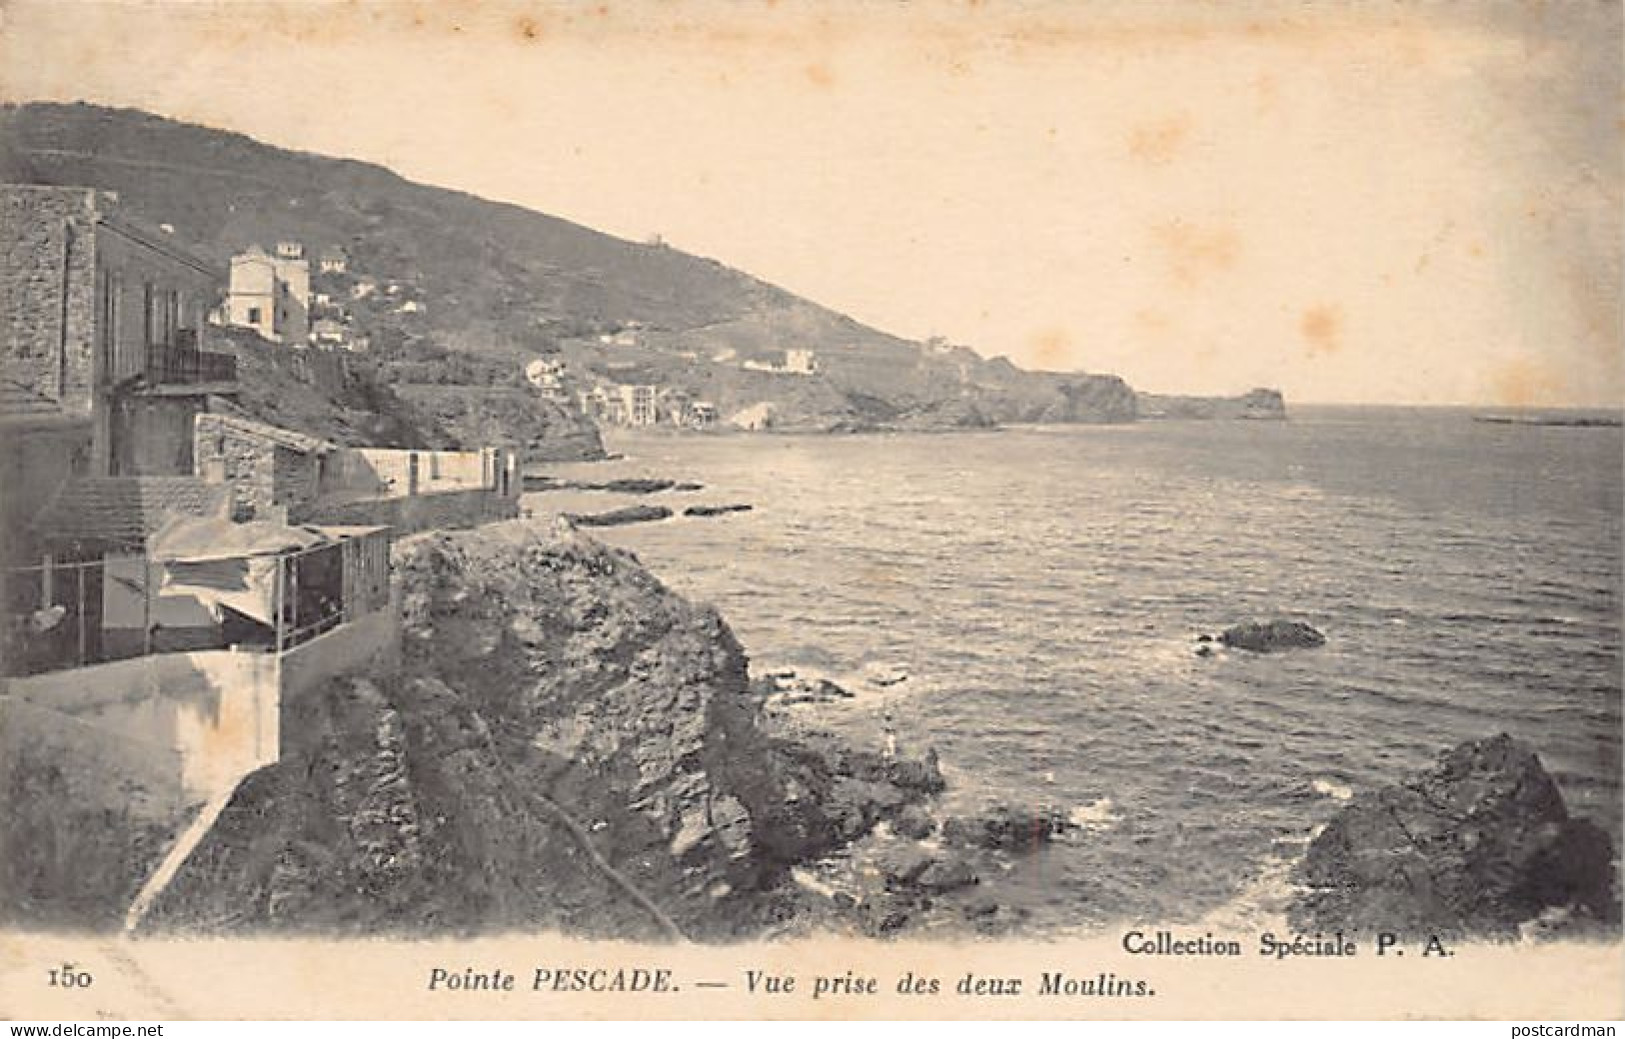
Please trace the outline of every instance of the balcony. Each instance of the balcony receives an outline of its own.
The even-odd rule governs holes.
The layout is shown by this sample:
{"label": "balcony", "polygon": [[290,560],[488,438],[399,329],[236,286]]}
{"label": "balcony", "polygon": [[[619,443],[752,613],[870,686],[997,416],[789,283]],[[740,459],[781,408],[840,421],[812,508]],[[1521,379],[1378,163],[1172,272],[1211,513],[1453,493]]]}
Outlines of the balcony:
{"label": "balcony", "polygon": [[237,380],[236,358],[233,354],[200,349],[193,344],[196,335],[185,329],[177,335],[175,344],[157,343],[147,346],[143,374],[150,392],[163,393],[165,388],[187,392],[196,392],[207,386],[207,392],[222,393],[234,392]]}

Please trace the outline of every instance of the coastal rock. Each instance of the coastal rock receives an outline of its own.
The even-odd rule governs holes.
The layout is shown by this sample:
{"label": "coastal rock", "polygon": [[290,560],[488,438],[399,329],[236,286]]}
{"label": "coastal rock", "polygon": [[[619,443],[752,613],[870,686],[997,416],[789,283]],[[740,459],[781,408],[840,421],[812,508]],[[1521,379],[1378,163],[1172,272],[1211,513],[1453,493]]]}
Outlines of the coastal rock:
{"label": "coastal rock", "polygon": [[1299,648],[1315,648],[1325,645],[1325,636],[1315,628],[1303,622],[1276,619],[1266,622],[1249,622],[1226,628],[1219,639],[1225,646],[1257,653],[1270,653]]}
{"label": "coastal rock", "polygon": [[916,879],[916,886],[929,893],[942,893],[976,885],[981,881],[972,867],[964,859],[953,858],[933,860]]}
{"label": "coastal rock", "polygon": [[979,884],[979,878],[973,868],[962,858],[931,851],[919,845],[907,845],[889,851],[878,858],[877,867],[888,891],[923,895],[939,894]]}
{"label": "coastal rock", "polygon": [[595,514],[563,514],[563,518],[574,527],[607,527],[663,520],[672,517],[672,510],[663,506],[636,505]]}
{"label": "coastal rock", "polygon": [[928,812],[917,806],[907,806],[898,812],[891,822],[892,828],[899,836],[915,839],[929,838],[937,829],[937,823]]}
{"label": "coastal rock", "polygon": [[946,788],[935,750],[928,748],[923,757],[892,756],[873,749],[857,747],[824,732],[810,731],[797,733],[795,738],[781,744],[782,751],[795,762],[794,771],[801,786],[808,790],[843,842],[869,832],[880,821],[893,821]]}
{"label": "coastal rock", "polygon": [[1506,734],[1464,742],[1441,756],[1434,766],[1402,783],[1355,797],[1312,842],[1297,877],[1307,890],[1289,910],[1295,926],[1303,930],[1388,931],[1410,935],[1445,934],[1506,937],[1516,934],[1521,924],[1559,913],[1577,925],[1619,927],[1619,906],[1615,897],[1611,838],[1590,820],[1571,818],[1557,786],[1529,745]]}
{"label": "coastal rock", "polygon": [[1025,808],[999,805],[979,816],[950,818],[942,825],[942,836],[948,843],[962,846],[1014,852],[1029,852],[1052,842],[1058,837],[1077,829],[1063,810],[1051,807]]}

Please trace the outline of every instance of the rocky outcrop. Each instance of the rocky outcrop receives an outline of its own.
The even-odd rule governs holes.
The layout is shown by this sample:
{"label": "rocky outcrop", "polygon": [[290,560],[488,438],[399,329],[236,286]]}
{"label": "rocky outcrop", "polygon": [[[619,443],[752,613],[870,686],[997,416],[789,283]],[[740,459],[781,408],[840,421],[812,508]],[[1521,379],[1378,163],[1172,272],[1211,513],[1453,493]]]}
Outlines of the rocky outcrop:
{"label": "rocky outcrop", "polygon": [[719,616],[672,595],[629,555],[572,534],[543,535],[521,522],[411,538],[395,547],[402,616],[403,663],[399,673],[333,682],[301,700],[284,720],[285,756],[247,781],[147,920],[152,928],[213,932],[468,934],[555,929],[588,936],[718,938],[759,934],[818,911],[787,877],[791,865],[823,856],[943,788],[934,757],[896,760],[815,732],[790,737],[770,730],[743,651]]}
{"label": "rocky outcrop", "polygon": [[1120,377],[1113,375],[1056,376],[1041,372],[1040,376],[1051,381],[1056,398],[1034,415],[1025,416],[1024,420],[1048,423],[1122,423],[1135,421],[1138,416],[1138,404],[1134,390]]}
{"label": "rocky outcrop", "polygon": [[445,435],[448,442],[434,445],[466,450],[488,445],[517,445],[525,463],[601,459],[605,455],[597,427],[577,411],[527,389],[512,387],[399,383],[392,389]]}
{"label": "rocky outcrop", "polygon": [[1258,653],[1270,653],[1293,649],[1316,648],[1325,645],[1325,636],[1312,626],[1302,622],[1277,619],[1265,622],[1249,622],[1230,627],[1221,634],[1218,641],[1227,647]]}
{"label": "rocky outcrop", "polygon": [[1195,420],[1284,420],[1287,414],[1284,398],[1278,389],[1256,388],[1237,397],[1207,397],[1164,395],[1141,392],[1137,394],[1139,418],[1146,419]]}
{"label": "rocky outcrop", "polygon": [[1487,936],[1511,936],[1528,921],[1565,919],[1570,926],[1619,927],[1619,907],[1614,890],[1613,844],[1607,833],[1590,821],[1570,817],[1558,787],[1528,744],[1505,735],[1465,742],[1441,756],[1435,766],[1400,784],[1355,797],[1312,842],[1297,874],[1305,890],[1290,909],[1295,926],[1303,930]]}

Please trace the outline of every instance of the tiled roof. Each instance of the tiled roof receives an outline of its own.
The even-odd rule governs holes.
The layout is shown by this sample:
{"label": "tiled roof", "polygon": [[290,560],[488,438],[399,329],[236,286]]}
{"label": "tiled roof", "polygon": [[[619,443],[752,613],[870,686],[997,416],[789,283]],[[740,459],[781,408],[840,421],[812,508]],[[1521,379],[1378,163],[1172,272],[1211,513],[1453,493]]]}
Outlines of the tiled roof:
{"label": "tiled roof", "polygon": [[233,414],[219,414],[218,418],[221,424],[242,434],[269,441],[283,447],[308,454],[321,454],[336,450],[336,445],[327,440],[260,422]]}
{"label": "tiled roof", "polygon": [[57,401],[13,379],[0,379],[0,417],[30,416],[55,414],[61,410]]}
{"label": "tiled roof", "polygon": [[139,542],[164,525],[176,513],[198,516],[224,515],[229,505],[230,487],[225,484],[212,484],[193,476],[145,476],[137,477],[96,477],[68,480],[34,520],[34,527],[42,536],[54,540]]}

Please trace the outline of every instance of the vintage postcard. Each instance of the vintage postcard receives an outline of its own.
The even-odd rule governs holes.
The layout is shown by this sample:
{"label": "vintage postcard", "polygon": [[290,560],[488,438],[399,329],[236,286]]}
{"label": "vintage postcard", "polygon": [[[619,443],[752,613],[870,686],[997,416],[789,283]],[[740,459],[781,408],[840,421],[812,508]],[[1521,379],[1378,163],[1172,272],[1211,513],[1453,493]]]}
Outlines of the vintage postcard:
{"label": "vintage postcard", "polygon": [[1616,2],[1270,2],[305,0],[0,3],[0,546],[0,1018],[17,1019],[1614,1019],[1625,1013],[1620,930],[1622,605],[1621,8]]}

